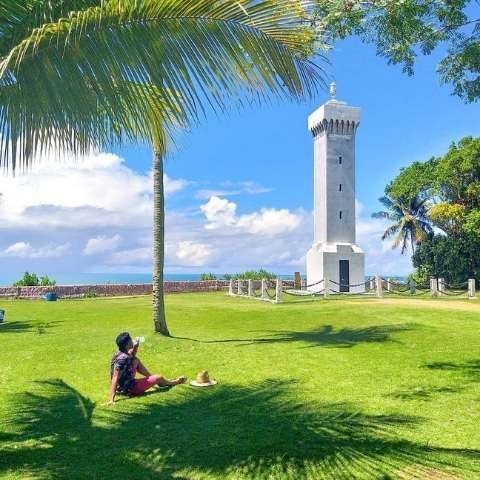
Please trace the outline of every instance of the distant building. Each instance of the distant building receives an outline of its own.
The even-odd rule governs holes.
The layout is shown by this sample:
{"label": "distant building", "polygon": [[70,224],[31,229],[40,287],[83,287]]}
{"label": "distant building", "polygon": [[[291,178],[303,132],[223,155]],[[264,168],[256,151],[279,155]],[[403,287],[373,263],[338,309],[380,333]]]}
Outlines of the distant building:
{"label": "distant building", "polygon": [[[356,243],[355,184],[355,135],[360,122],[361,109],[336,100],[336,85],[331,83],[330,91],[331,99],[309,116],[308,127],[314,138],[314,242],[307,254],[307,284],[312,285],[325,278],[329,278],[331,290],[344,292],[359,293],[365,291],[364,283],[364,253]],[[311,286],[311,290],[322,290],[324,285]]]}

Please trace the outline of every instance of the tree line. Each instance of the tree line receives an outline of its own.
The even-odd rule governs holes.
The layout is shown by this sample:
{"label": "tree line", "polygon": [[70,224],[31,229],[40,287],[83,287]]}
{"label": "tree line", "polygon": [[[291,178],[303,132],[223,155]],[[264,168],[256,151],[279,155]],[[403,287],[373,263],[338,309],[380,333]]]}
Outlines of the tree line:
{"label": "tree line", "polygon": [[480,280],[480,138],[466,137],[456,143],[452,143],[445,155],[431,158],[424,162],[415,162],[403,169],[387,186],[380,201],[386,209],[372,215],[376,218],[383,218],[392,222],[383,234],[382,239],[393,239],[393,248],[400,247],[403,255],[411,251],[413,264],[416,270],[412,278],[423,284],[430,276],[443,277],[450,283],[462,283],[469,278]]}

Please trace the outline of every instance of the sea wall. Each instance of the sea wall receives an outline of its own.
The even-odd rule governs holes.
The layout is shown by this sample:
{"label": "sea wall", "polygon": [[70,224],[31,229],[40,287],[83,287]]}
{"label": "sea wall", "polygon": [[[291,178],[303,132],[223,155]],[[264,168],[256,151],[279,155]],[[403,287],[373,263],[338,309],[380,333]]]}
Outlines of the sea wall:
{"label": "sea wall", "polygon": [[[67,286],[59,285],[51,287],[0,287],[0,297],[30,299],[36,299],[43,298],[47,292],[55,292],[59,298],[105,297],[108,296],[125,296],[148,295],[152,293],[152,284],[107,284],[105,285],[87,285]],[[229,282],[222,280],[214,280],[212,281],[168,281],[164,282],[164,289],[166,293],[203,292],[228,290]]]}

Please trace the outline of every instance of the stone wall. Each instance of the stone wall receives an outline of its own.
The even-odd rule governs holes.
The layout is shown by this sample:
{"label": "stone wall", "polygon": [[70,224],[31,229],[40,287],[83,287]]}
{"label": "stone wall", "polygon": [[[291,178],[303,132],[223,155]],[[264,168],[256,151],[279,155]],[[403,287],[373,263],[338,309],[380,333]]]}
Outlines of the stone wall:
{"label": "stone wall", "polygon": [[[35,299],[42,298],[48,292],[55,292],[59,298],[76,298],[89,297],[150,295],[152,292],[152,284],[124,284],[120,285],[108,284],[106,285],[90,285],[68,286],[40,287],[0,287],[0,298],[12,298]],[[202,292],[228,290],[229,282],[220,280],[214,280],[212,281],[168,281],[164,282],[164,288],[166,293]]]}

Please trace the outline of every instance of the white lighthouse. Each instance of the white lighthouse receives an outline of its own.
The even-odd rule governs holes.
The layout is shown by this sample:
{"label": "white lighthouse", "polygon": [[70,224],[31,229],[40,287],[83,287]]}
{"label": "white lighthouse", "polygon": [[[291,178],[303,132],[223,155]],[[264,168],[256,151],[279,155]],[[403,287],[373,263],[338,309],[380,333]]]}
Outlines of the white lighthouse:
{"label": "white lighthouse", "polygon": [[[355,135],[360,122],[361,109],[336,100],[336,85],[331,83],[330,90],[331,99],[310,115],[308,121],[308,127],[314,138],[314,242],[307,254],[307,283],[311,285],[328,278],[330,288],[335,291],[354,293],[364,292],[364,253],[356,244],[355,185]],[[324,288],[322,284],[309,287],[313,290],[320,290]]]}

